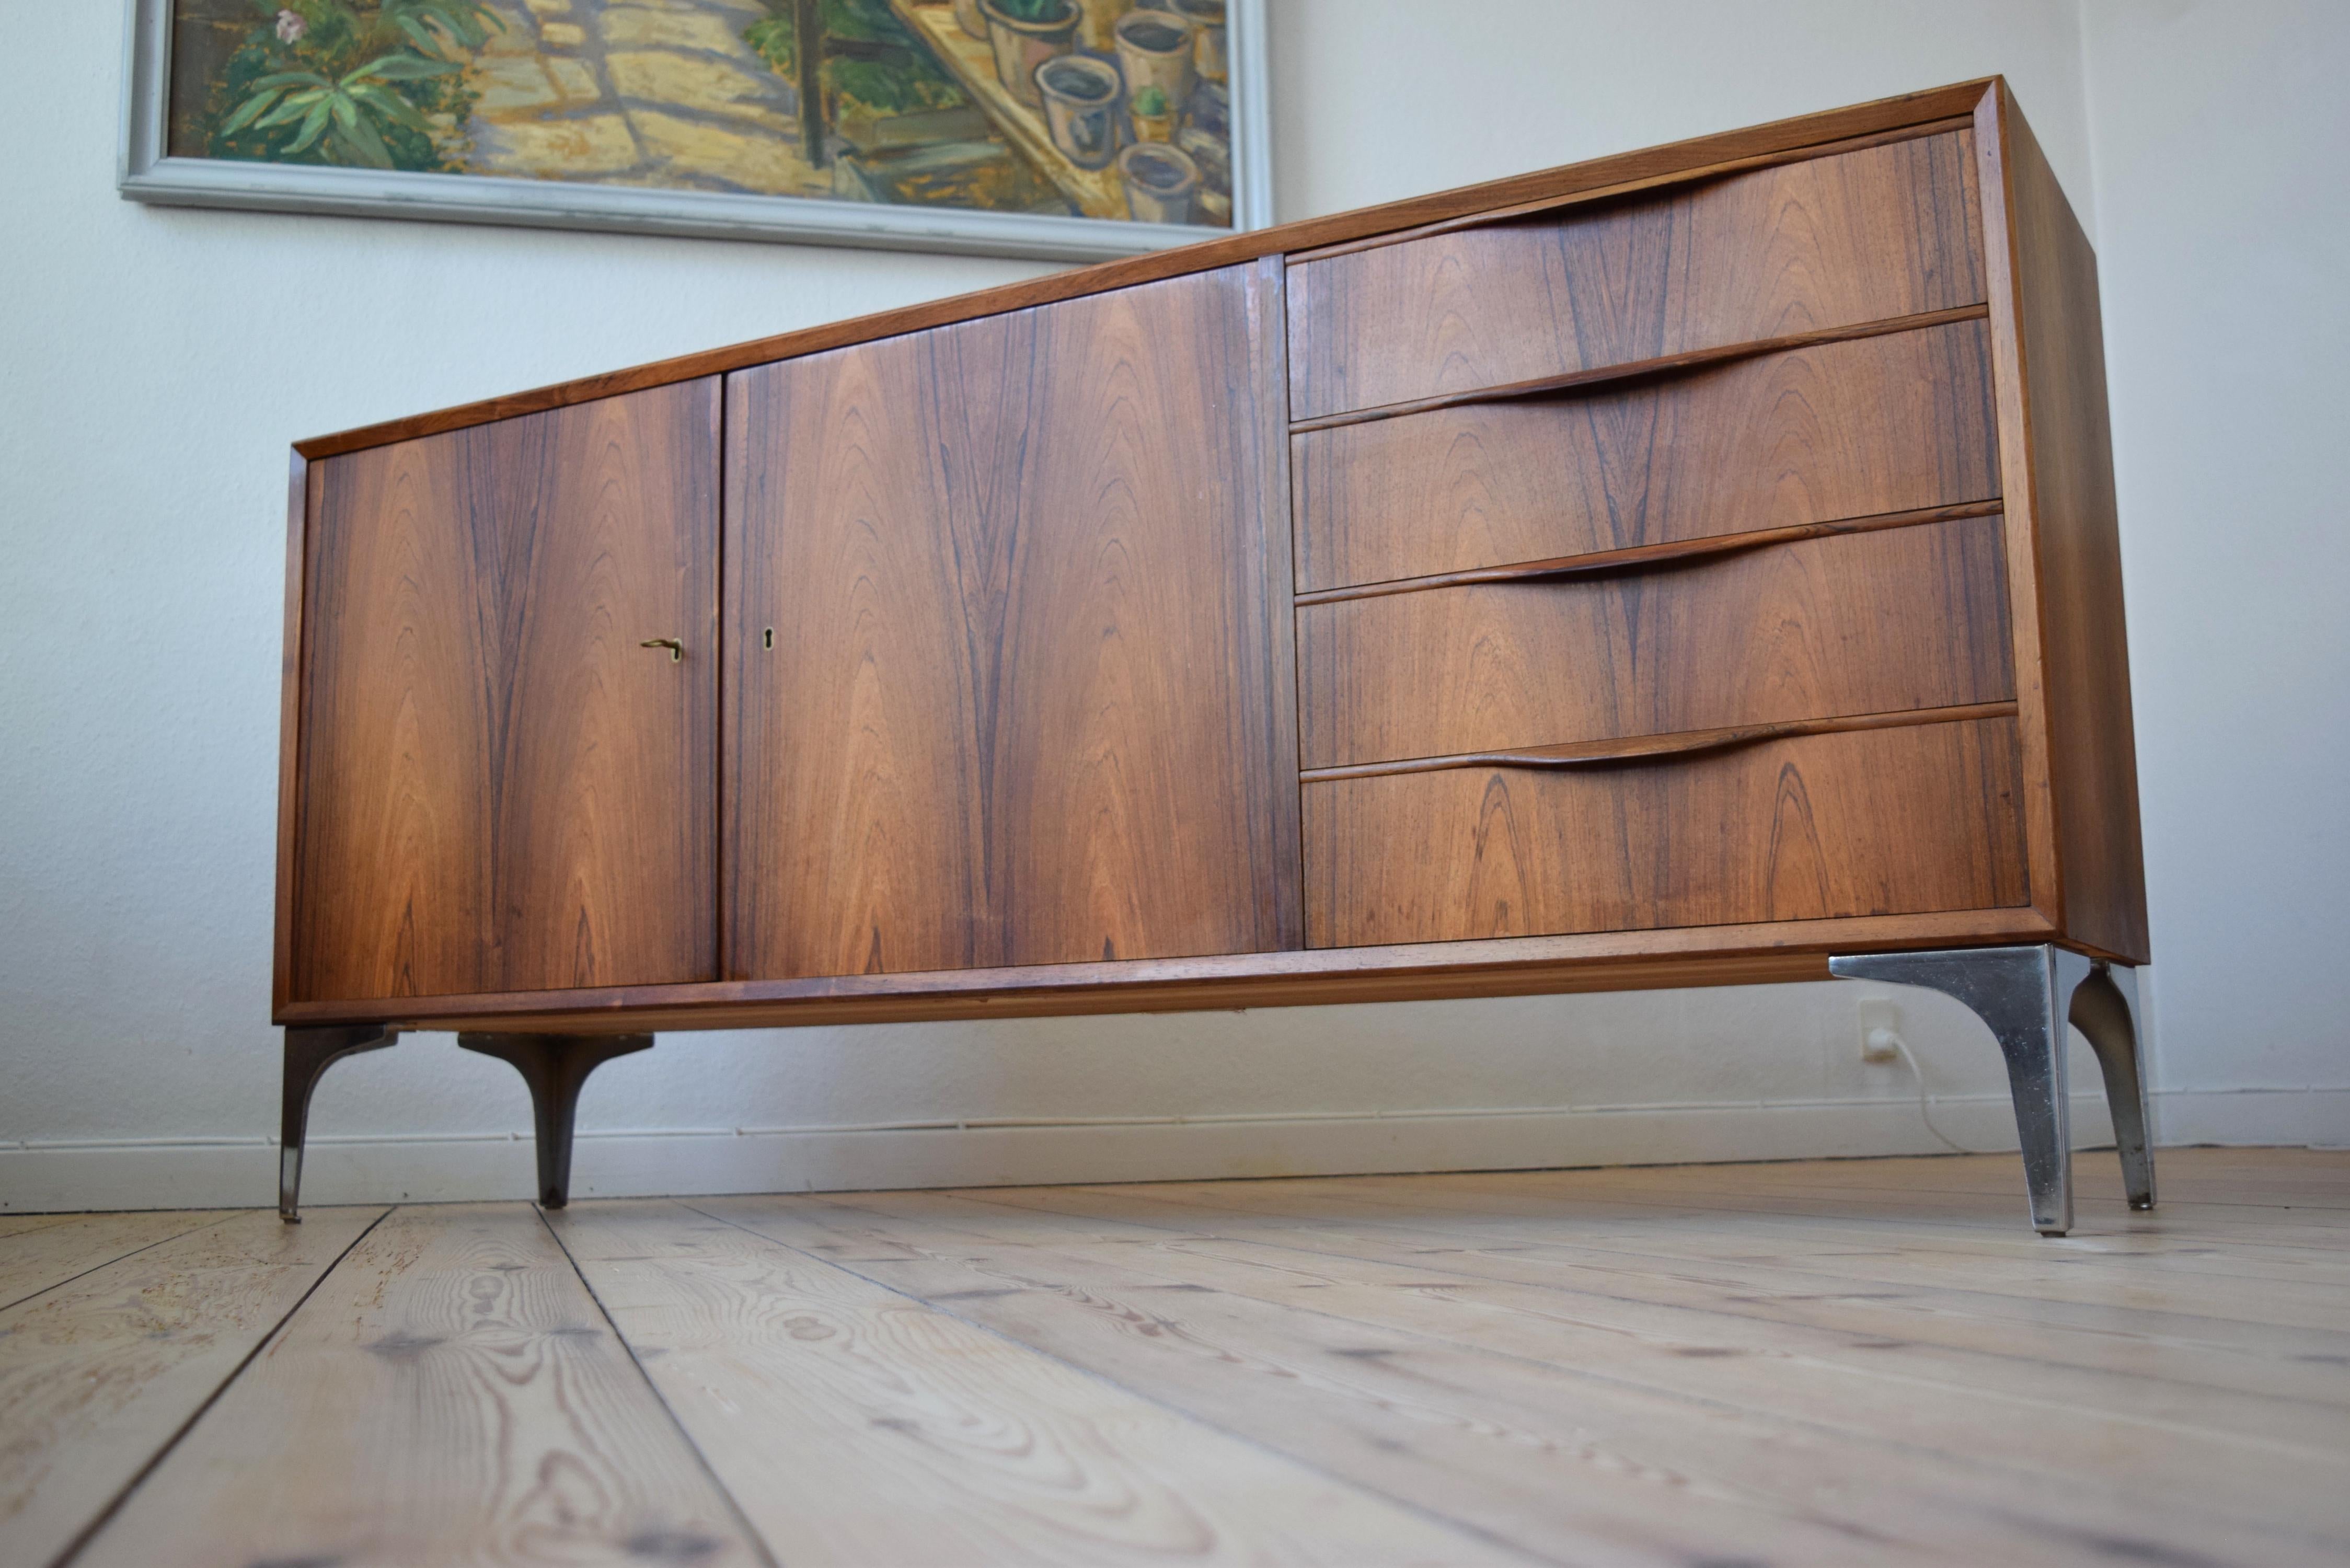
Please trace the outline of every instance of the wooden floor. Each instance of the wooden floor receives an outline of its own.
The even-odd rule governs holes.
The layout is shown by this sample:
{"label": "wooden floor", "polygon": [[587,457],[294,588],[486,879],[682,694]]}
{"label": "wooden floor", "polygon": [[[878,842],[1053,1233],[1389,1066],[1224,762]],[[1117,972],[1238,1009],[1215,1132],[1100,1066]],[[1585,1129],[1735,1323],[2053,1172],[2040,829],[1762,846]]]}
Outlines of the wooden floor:
{"label": "wooden floor", "polygon": [[309,1565],[543,1563],[959,1564],[1288,1563],[2336,1563],[2350,1560],[2350,1153],[2182,1149],[2161,1156],[2162,1209],[2128,1214],[2106,1155],[2083,1156],[2082,1223],[2066,1241],[2030,1233],[2013,1157],[731,1199],[312,1210],[298,1228],[259,1211],[0,1217],[0,1563]]}

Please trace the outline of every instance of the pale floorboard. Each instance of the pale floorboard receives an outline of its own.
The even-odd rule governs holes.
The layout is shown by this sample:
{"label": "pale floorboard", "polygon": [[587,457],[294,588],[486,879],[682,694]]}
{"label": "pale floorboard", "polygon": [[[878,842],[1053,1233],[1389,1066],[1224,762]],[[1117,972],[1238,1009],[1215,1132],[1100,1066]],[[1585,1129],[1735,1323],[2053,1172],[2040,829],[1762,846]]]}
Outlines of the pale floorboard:
{"label": "pale floorboard", "polygon": [[1347,1564],[1510,1562],[1519,1560],[1283,1458],[1171,1413],[1144,1397],[874,1282],[851,1262],[838,1266],[725,1222],[726,1209],[664,1203],[588,1205],[554,1221],[565,1243],[685,1425],[783,1563],[1095,1564],[1180,1562]]}
{"label": "pale floorboard", "polygon": [[14,1217],[15,1228],[0,1234],[0,1311],[8,1308],[86,1272],[145,1248],[205,1228],[228,1218],[234,1210],[181,1211]]}
{"label": "pale floorboard", "polygon": [[78,1561],[92,1565],[371,1564],[671,1562],[723,1566],[760,1561],[729,1502],[684,1442],[532,1204],[401,1208],[370,1231],[95,1538]]}
{"label": "pale floorboard", "polygon": [[2059,1241],[2030,1234],[2014,1157],[596,1202],[545,1217],[526,1203],[317,1211],[297,1230],[267,1214],[0,1218],[0,1279],[32,1290],[0,1315],[0,1563],[2008,1563],[2297,1564],[2350,1561],[2350,1152],[2184,1149],[2160,1157],[2161,1209],[2128,1212],[2108,1153],[2079,1158],[2079,1228]]}
{"label": "pale floorboard", "polygon": [[[2083,1534],[2125,1540],[2176,1485],[2208,1485],[2230,1506],[2221,1520],[2179,1519],[2160,1539],[2221,1548],[2267,1526],[2271,1507],[2326,1490],[2339,1463],[2324,1440],[2350,1428],[2338,1411],[2276,1401],[2228,1414],[2249,1427],[2262,1414],[2301,1413],[2305,1446],[2181,1428],[2172,1417],[2217,1397],[2107,1379],[2125,1410],[2084,1409],[2033,1389],[2050,1369],[1918,1351],[1872,1336],[1842,1349],[1830,1335],[1808,1334],[1800,1352],[1724,1314],[1693,1323],[1649,1305],[1485,1283],[1446,1270],[1293,1253],[1228,1263],[1209,1245],[1170,1250],[1159,1234],[946,1195],[905,1194],[736,1201],[810,1246],[856,1249],[863,1271],[1123,1379],[1150,1378],[1159,1397],[1232,1427],[1263,1422],[1267,1439],[1439,1509],[1473,1486],[1515,1501],[1511,1540],[1540,1552],[1565,1495],[1582,1520],[1608,1517],[1664,1561],[1721,1558],[1761,1540],[1793,1562],[1889,1561],[1899,1545],[2012,1561],[2066,1560]],[[1402,1465],[1391,1449],[1363,1454],[1328,1423],[1351,1399],[1429,1422]],[[1808,1473],[1861,1493],[1834,1511],[1791,1507],[1817,1501],[1790,1480]],[[1972,1387],[1945,1361],[2001,1373],[1998,1390]],[[1660,1517],[1653,1486],[1669,1476],[1685,1495]],[[1076,1193],[996,1196],[1049,1205]]]}
{"label": "pale floorboard", "polygon": [[235,1372],[383,1210],[317,1209],[301,1227],[285,1226],[272,1212],[250,1212],[144,1247],[0,1312],[0,1564],[46,1563],[74,1542]]}

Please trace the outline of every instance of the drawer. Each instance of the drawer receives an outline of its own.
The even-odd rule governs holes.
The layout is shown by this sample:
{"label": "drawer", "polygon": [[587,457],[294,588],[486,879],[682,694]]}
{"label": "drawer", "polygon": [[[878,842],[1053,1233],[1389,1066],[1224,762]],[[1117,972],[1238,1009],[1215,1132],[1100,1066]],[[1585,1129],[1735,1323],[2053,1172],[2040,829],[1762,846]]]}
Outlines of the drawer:
{"label": "drawer", "polygon": [[1297,624],[1302,760],[1307,769],[1626,736],[2009,701],[2014,696],[2001,516],[1996,514],[1723,551],[1636,573],[1519,579],[1393,592],[1298,607]]}
{"label": "drawer", "polygon": [[2001,493],[1987,326],[1975,319],[1744,358],[1679,375],[1534,398],[1471,404],[1297,433],[1292,447],[1299,587],[1312,591],[1735,533],[1981,501]]}
{"label": "drawer", "polygon": [[2017,724],[2012,715],[1784,736],[1742,746],[1623,764],[1562,768],[1474,767],[1357,777],[1303,785],[1307,941],[1310,947],[1357,946],[2016,907],[2029,900],[2018,805]]}
{"label": "drawer", "polygon": [[1292,418],[1307,419],[1831,327],[1981,304],[1985,295],[1972,133],[1962,129],[1672,188],[1669,191],[1458,230],[1292,265],[1288,275]]}

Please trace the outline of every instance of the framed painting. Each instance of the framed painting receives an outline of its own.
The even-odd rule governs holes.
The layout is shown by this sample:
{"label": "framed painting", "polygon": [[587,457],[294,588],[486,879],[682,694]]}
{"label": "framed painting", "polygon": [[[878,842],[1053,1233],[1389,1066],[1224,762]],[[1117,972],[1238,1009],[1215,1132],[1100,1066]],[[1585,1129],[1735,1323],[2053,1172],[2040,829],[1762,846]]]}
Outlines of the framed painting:
{"label": "framed painting", "polygon": [[1063,259],[1114,257],[1265,225],[1271,219],[1263,0],[130,0],[120,191],[151,202],[870,245]]}

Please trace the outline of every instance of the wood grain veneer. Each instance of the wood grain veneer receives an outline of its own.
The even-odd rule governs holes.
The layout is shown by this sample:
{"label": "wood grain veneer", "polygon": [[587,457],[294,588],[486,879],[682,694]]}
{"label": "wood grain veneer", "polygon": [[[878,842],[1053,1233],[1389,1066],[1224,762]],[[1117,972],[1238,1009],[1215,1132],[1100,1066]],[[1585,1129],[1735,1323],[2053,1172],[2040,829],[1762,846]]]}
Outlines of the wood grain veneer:
{"label": "wood grain veneer", "polygon": [[2095,254],[2033,134],[2003,89],[1987,97],[1982,116],[1998,120],[1995,144],[2006,185],[2008,268],[2012,296],[1998,319],[2012,323],[2012,453],[2022,454],[2018,523],[2029,545],[2039,614],[2033,628],[2044,673],[2045,732],[2057,909],[2064,927],[2082,939],[2143,962],[2149,949],[2117,516]]}
{"label": "wood grain veneer", "polygon": [[[372,998],[714,979],[718,385],[706,379],[339,457],[313,464],[290,981],[293,998]],[[637,646],[649,637],[681,638],[686,658]]]}
{"label": "wood grain veneer", "polygon": [[1960,130],[1786,164],[1570,213],[1470,228],[1291,266],[1289,305],[1292,416],[1303,420],[1789,334],[1978,305],[1985,299],[1971,130]]}
{"label": "wood grain veneer", "polygon": [[2006,701],[2014,694],[2000,517],[1991,515],[1774,545],[1607,576],[1469,585],[1303,606],[1297,610],[1302,754],[1307,768],[1571,741]]}
{"label": "wood grain veneer", "polygon": [[1301,433],[1292,441],[1299,585],[1306,591],[1983,500],[2000,492],[1987,325],[1975,320],[1756,357],[1593,391],[1471,405]]}
{"label": "wood grain veneer", "polygon": [[1305,786],[1307,940],[1322,948],[1973,909],[2022,904],[2029,895],[2018,816],[2015,721],[1997,718],[1814,734],[1653,764],[1604,770],[1456,769],[1315,783]]}
{"label": "wood grain veneer", "polygon": [[1259,403],[1272,384],[1260,351],[1276,272],[1243,265],[792,361],[731,378],[729,423],[730,644],[728,974],[770,978],[1243,951],[1295,944],[1282,903],[1295,858],[1294,752],[1275,753],[1287,616],[1269,600],[1268,566],[1284,550]]}

